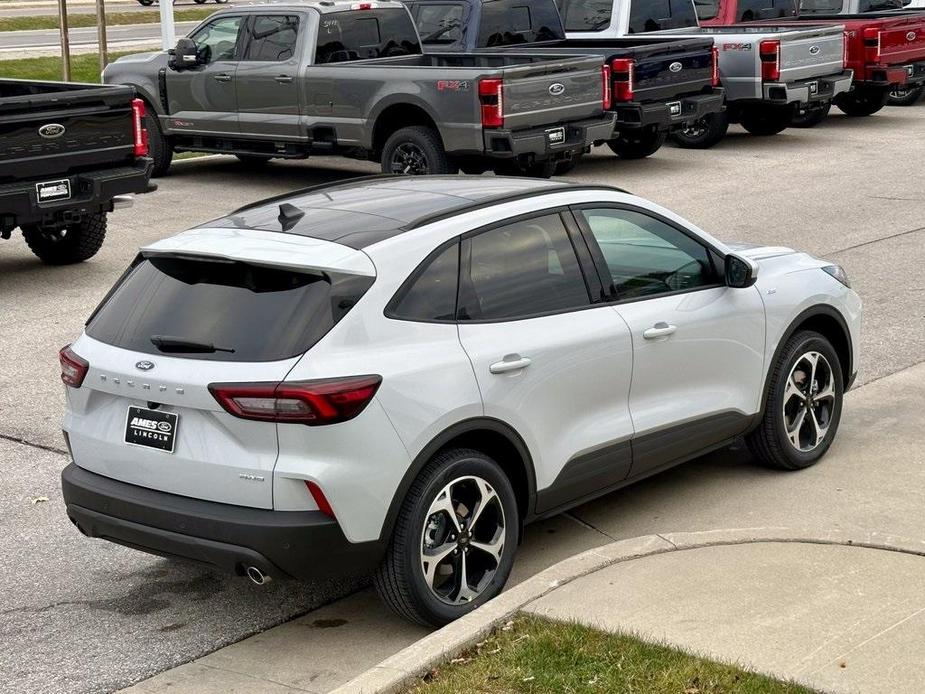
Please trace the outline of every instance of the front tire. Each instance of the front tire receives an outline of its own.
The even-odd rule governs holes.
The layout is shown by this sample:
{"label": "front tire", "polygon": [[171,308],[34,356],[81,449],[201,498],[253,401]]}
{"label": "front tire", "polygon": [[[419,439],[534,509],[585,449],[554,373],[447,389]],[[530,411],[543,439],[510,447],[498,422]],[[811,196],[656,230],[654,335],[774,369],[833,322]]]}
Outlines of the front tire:
{"label": "front tire", "polygon": [[912,88],[900,87],[894,88],[890,93],[888,100],[888,104],[892,106],[911,106],[918,102],[925,90],[925,85],[920,85]]}
{"label": "front tire", "polygon": [[779,134],[790,125],[794,114],[791,108],[760,107],[747,109],[742,114],[740,122],[743,128],[752,135],[765,137]]}
{"label": "front tire", "polygon": [[673,132],[670,136],[672,140],[677,146],[687,149],[708,149],[720,142],[726,135],[729,124],[728,115],[724,112],[707,115],[680,130]]}
{"label": "front tire", "polygon": [[746,438],[749,449],[758,460],[767,466],[787,470],[804,469],[816,463],[828,450],[837,432],[843,404],[844,384],[840,361],[836,352],[827,338],[813,331],[800,331],[788,340],[771,372],[768,396],[761,422]]}
{"label": "front tire", "polygon": [[791,126],[798,128],[811,128],[816,126],[828,117],[832,105],[828,102],[821,106],[811,106],[805,109],[796,111],[791,121]]}
{"label": "front tire", "polygon": [[643,128],[622,133],[619,137],[608,141],[607,144],[611,151],[620,158],[629,160],[645,158],[652,155],[663,145],[667,138],[667,132],[652,128]]}
{"label": "front tire", "polygon": [[496,461],[478,451],[460,448],[444,451],[427,464],[411,487],[402,505],[386,555],[373,580],[381,599],[400,616],[423,625],[439,627],[469,613],[501,592],[509,576],[515,554],[520,523],[515,495],[510,482]]}
{"label": "front tire", "polygon": [[890,92],[883,89],[873,89],[855,88],[850,91],[838,95],[835,100],[835,104],[842,112],[851,117],[867,117],[881,110],[888,103]]}
{"label": "front tire", "polygon": [[145,120],[145,127],[148,133],[149,155],[153,160],[154,164],[152,173],[152,177],[162,177],[169,171],[174,153],[173,147],[163,133],[160,126],[158,117],[148,104],[146,105]]}
{"label": "front tire", "polygon": [[98,252],[105,239],[107,228],[107,218],[104,212],[85,217],[79,222],[53,229],[36,226],[24,226],[21,231],[31,251],[45,263],[51,265],[63,265],[81,262],[90,258]]}
{"label": "front tire", "polygon": [[382,173],[414,175],[453,174],[458,173],[458,166],[448,156],[439,135],[434,129],[424,126],[415,126],[399,129],[387,139],[382,151],[381,166]]}

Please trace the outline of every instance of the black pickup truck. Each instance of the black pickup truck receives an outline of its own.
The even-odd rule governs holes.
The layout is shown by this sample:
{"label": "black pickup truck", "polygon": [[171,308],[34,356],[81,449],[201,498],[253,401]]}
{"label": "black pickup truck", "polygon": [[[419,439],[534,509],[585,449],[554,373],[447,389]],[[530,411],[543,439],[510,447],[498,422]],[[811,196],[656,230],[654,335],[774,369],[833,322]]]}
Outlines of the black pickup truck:
{"label": "black pickup truck", "polygon": [[425,52],[471,52],[528,49],[533,54],[551,53],[599,56],[610,73],[609,97],[610,108],[616,115],[614,134],[607,143],[614,153],[624,159],[644,158],[658,150],[670,132],[683,129],[699,119],[721,112],[724,107],[724,91],[719,85],[716,54],[712,38],[690,39],[631,37],[620,39],[568,39],[555,0],[403,0],[409,8],[420,33]]}
{"label": "black pickup truck", "polygon": [[96,254],[105,239],[108,211],[131,204],[129,194],[149,192],[152,163],[147,156],[147,133],[143,127],[144,105],[129,87],[0,79],[0,237],[7,240],[18,226],[32,251],[44,262],[57,265],[83,261]]}

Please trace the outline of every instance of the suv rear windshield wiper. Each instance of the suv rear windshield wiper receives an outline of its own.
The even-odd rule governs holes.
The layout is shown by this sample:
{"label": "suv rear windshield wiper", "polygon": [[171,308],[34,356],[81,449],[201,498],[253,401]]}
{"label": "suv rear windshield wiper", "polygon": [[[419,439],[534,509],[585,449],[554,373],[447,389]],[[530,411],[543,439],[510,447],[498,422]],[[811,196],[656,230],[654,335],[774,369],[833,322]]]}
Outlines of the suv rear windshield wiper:
{"label": "suv rear windshield wiper", "polygon": [[160,335],[155,335],[150,338],[151,343],[155,345],[161,352],[184,353],[205,353],[222,352],[233,353],[236,351],[231,348],[217,347],[213,343],[191,340],[179,337]]}

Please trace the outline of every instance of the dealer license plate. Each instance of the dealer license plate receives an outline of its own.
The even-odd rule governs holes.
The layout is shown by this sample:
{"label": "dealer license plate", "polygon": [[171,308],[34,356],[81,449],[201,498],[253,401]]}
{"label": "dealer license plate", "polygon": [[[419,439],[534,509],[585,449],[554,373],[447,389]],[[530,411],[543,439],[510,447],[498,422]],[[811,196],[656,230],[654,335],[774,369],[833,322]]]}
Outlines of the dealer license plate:
{"label": "dealer license plate", "polygon": [[71,198],[71,188],[69,179],[58,180],[39,183],[35,185],[37,198],[39,203],[67,200]]}
{"label": "dealer license plate", "polygon": [[127,415],[124,441],[129,444],[152,448],[170,453],[174,451],[175,442],[179,416],[174,413],[148,409],[134,406],[129,406]]}

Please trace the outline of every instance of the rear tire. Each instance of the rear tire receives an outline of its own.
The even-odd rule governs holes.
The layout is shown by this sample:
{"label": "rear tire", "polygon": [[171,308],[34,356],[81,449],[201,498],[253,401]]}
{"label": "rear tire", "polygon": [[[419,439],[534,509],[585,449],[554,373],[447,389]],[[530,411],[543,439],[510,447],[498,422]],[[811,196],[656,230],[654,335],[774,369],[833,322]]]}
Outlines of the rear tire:
{"label": "rear tire", "polygon": [[743,128],[752,135],[765,137],[775,135],[786,129],[792,121],[794,113],[792,108],[759,107],[744,110],[740,121]]}
{"label": "rear tire", "polygon": [[911,106],[918,102],[925,90],[925,85],[921,85],[912,88],[898,87],[891,91],[888,100],[888,104],[894,106]]}
{"label": "rear tire", "polygon": [[148,133],[149,155],[154,162],[152,177],[161,177],[167,174],[170,168],[174,152],[173,148],[169,141],[163,134],[156,114],[149,105],[146,105],[145,122],[145,127]]}
{"label": "rear tire", "polygon": [[84,217],[80,223],[63,226],[57,229],[49,229],[37,226],[23,226],[22,232],[27,244],[34,254],[45,263],[51,265],[63,265],[81,262],[90,258],[98,252],[105,239],[107,228],[107,218],[105,212]]}
{"label": "rear tire", "polygon": [[816,126],[826,119],[830,113],[831,103],[827,103],[821,106],[813,106],[796,112],[791,121],[791,126],[798,128],[811,128]]}
{"label": "rear tire", "polygon": [[458,174],[458,165],[449,158],[438,133],[432,128],[425,126],[413,126],[400,129],[388,138],[383,148],[381,159],[381,169],[383,173],[413,175]]}
{"label": "rear tire", "polygon": [[836,435],[841,415],[844,387],[841,365],[837,353],[827,338],[813,331],[799,331],[787,341],[770,375],[768,396],[761,422],[746,438],[747,445],[757,460],[770,467],[787,470],[804,469],[816,463],[827,451]]}
{"label": "rear tire", "polygon": [[871,89],[855,88],[849,92],[838,95],[835,99],[835,104],[842,112],[851,117],[867,117],[879,111],[887,104],[890,95],[889,91],[882,89]]}
{"label": "rear tire", "polygon": [[627,131],[615,139],[609,140],[607,144],[611,151],[620,158],[629,160],[645,158],[652,155],[663,145],[667,138],[667,132],[652,128],[645,128],[636,130]]}
{"label": "rear tire", "polygon": [[460,448],[444,451],[427,464],[412,485],[402,505],[386,555],[373,579],[379,597],[397,614],[411,621],[430,626],[442,626],[470,612],[500,593],[508,579],[515,555],[520,524],[515,494],[508,478],[496,462],[479,451]]}
{"label": "rear tire", "polygon": [[724,112],[707,115],[682,129],[671,133],[670,137],[677,146],[688,149],[708,149],[720,142],[726,135],[729,124],[728,115]]}

